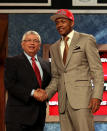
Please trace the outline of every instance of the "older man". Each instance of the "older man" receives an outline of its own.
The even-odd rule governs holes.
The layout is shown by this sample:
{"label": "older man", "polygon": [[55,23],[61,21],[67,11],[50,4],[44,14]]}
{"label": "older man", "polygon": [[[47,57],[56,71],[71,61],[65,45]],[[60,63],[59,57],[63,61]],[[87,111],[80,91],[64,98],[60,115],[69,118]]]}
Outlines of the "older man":
{"label": "older man", "polygon": [[6,117],[5,115],[6,121],[6,130],[9,131],[43,131],[44,126],[45,122],[46,108],[46,103],[44,102],[39,102],[37,97],[41,95],[37,93],[40,91],[36,89],[40,89],[38,88],[44,89],[49,84],[50,80],[50,68],[49,63],[37,56],[37,52],[39,51],[41,44],[41,40],[40,36],[37,32],[33,31],[28,31],[23,35],[21,44],[22,48],[25,51],[21,54],[13,57],[10,57],[6,59],[5,70],[5,87],[8,92],[8,98],[6,108]]}

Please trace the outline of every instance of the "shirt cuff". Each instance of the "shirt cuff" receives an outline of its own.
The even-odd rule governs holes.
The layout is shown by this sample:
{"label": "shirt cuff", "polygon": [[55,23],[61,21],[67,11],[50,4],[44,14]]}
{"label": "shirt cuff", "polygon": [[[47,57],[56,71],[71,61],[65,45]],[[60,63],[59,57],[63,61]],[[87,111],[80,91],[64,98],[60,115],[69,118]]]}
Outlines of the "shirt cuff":
{"label": "shirt cuff", "polygon": [[35,89],[34,88],[31,92],[31,96],[35,95],[34,94]]}

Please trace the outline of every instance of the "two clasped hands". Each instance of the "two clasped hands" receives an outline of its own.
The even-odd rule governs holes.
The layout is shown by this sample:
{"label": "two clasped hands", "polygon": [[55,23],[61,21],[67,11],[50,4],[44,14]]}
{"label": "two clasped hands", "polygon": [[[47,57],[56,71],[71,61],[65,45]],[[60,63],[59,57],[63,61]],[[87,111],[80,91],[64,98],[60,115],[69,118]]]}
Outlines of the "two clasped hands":
{"label": "two clasped hands", "polygon": [[46,100],[48,97],[48,96],[45,90],[43,89],[38,88],[38,89],[34,91],[33,97],[37,100],[42,102]]}

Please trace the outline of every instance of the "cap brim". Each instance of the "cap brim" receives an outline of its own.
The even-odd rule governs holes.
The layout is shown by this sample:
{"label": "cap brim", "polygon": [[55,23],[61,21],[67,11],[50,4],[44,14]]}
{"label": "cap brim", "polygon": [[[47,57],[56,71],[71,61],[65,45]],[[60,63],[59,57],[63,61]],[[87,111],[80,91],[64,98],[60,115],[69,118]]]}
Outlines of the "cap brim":
{"label": "cap brim", "polygon": [[69,19],[67,16],[59,14],[56,14],[52,16],[49,18],[53,21],[54,21],[58,18],[65,18]]}

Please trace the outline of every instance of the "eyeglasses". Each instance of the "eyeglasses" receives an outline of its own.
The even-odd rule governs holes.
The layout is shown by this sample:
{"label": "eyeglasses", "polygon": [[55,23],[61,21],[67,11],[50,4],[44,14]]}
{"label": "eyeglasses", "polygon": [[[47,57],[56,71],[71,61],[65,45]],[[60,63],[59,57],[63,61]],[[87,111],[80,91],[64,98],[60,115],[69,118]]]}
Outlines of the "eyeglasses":
{"label": "eyeglasses", "polygon": [[36,43],[40,43],[40,41],[36,39],[31,40],[33,39],[29,39],[27,40],[22,40],[25,42],[31,42]]}

